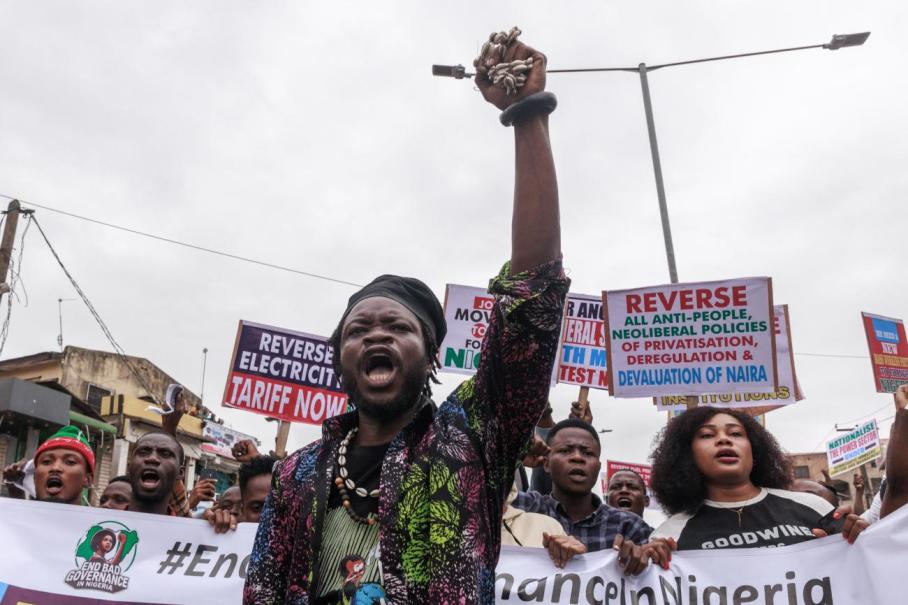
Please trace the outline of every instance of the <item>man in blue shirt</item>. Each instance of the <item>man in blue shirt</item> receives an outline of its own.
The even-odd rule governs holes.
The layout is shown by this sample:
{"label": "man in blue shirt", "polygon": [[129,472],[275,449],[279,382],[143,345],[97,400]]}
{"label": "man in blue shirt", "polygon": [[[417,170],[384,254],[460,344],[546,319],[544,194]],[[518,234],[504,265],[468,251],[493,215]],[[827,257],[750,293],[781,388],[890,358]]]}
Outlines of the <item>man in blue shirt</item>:
{"label": "man in blue shirt", "polygon": [[629,541],[639,545],[647,542],[652,529],[637,515],[617,509],[603,502],[591,489],[599,478],[601,446],[598,435],[590,424],[575,418],[569,418],[556,424],[548,433],[547,441],[550,451],[545,467],[552,477],[552,494],[544,495],[533,491],[518,494],[513,506],[529,512],[545,514],[559,520],[567,533],[579,539],[590,552],[612,548],[619,536],[618,544]]}

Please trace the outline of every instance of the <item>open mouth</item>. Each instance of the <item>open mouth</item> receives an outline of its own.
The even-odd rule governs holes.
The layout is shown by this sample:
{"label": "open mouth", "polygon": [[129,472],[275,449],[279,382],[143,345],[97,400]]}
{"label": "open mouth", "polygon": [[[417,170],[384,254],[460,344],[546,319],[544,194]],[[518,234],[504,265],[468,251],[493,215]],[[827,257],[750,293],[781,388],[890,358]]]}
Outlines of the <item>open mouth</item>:
{"label": "open mouth", "polygon": [[143,489],[153,490],[160,484],[160,476],[157,470],[151,469],[144,469],[140,475],[140,484]]}
{"label": "open mouth", "polygon": [[720,463],[725,464],[734,464],[739,461],[739,457],[737,453],[733,450],[729,449],[724,449],[717,452],[716,458]]}
{"label": "open mouth", "polygon": [[57,476],[51,476],[46,480],[45,485],[46,491],[50,494],[58,494],[63,488],[63,482],[61,478]]}
{"label": "open mouth", "polygon": [[568,477],[578,481],[585,481],[587,477],[587,473],[581,469],[573,469],[567,473]]}
{"label": "open mouth", "polygon": [[368,384],[373,387],[378,388],[386,386],[392,381],[395,371],[395,365],[389,352],[383,351],[377,351],[366,354],[363,366],[363,373]]}
{"label": "open mouth", "polygon": [[629,509],[633,503],[631,498],[627,497],[619,497],[616,502],[618,507],[624,509]]}

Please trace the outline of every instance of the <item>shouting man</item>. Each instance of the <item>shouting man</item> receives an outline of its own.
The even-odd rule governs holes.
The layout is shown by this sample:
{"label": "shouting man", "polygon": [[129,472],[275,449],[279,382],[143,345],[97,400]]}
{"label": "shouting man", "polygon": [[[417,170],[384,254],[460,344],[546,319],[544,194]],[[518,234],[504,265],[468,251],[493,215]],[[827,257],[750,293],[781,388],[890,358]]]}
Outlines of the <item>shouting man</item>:
{"label": "shouting man", "polygon": [[[35,498],[42,501],[78,505],[83,503],[83,490],[91,488],[95,462],[95,456],[87,440],[81,431],[76,426],[66,426],[59,430],[40,445],[37,449],[33,460]],[[26,498],[26,492],[21,486],[26,474],[28,460],[22,460],[3,468],[3,479],[9,490],[10,496],[16,498]]]}
{"label": "shouting man", "polygon": [[184,455],[182,447],[173,435],[162,431],[154,431],[141,436],[135,444],[132,456],[128,465],[127,473],[132,487],[132,501],[128,510],[147,513],[168,515],[172,490],[176,482],[182,479],[182,468]]}
{"label": "shouting man", "polygon": [[609,505],[620,510],[631,512],[642,518],[645,508],[650,505],[650,498],[648,494],[646,485],[641,475],[631,469],[623,469],[615,472],[609,479],[607,489],[607,501]]}
{"label": "shouting man", "polygon": [[545,56],[515,40],[506,46],[505,62],[533,59],[525,84],[513,97],[492,83],[482,62],[475,81],[486,100],[504,111],[501,121],[515,126],[516,170],[510,260],[489,285],[496,299],[476,375],[456,389],[439,408],[432,402],[430,385],[435,379],[438,346],[447,332],[442,307],[430,289],[417,279],[384,275],[352,295],[332,337],[337,369],[354,411],[325,421],[320,440],[296,452],[278,465],[259,525],[245,585],[244,601],[247,605],[366,602],[421,603],[492,603],[503,507],[518,458],[546,404],[563,302],[569,285],[560,263],[560,231],[556,182],[548,131],[548,115],[554,108],[554,96],[545,92]]}

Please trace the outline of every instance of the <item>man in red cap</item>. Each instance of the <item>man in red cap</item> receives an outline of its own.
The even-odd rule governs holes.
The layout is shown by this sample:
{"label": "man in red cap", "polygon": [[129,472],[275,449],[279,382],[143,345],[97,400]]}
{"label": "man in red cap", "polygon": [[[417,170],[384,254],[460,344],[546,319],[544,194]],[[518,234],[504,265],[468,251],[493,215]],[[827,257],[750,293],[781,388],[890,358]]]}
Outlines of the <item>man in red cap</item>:
{"label": "man in red cap", "polygon": [[[40,445],[36,451],[34,459],[35,472],[34,479],[37,499],[43,501],[78,505],[82,504],[82,492],[91,486],[95,462],[95,456],[87,440],[81,431],[76,426],[65,426]],[[17,463],[4,469],[4,479],[8,481],[20,481],[24,475],[24,463]],[[14,496],[22,494],[20,490],[11,489],[10,493]]]}

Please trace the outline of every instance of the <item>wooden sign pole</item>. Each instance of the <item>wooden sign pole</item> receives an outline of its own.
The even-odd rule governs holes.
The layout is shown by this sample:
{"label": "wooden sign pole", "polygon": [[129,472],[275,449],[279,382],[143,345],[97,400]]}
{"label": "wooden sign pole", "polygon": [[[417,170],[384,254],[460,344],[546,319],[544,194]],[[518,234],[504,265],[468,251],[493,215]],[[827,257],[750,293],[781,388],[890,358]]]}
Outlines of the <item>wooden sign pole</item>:
{"label": "wooden sign pole", "polygon": [[278,426],[276,436],[276,440],[275,453],[278,458],[283,458],[287,456],[286,447],[291,423],[288,421],[280,420]]}

